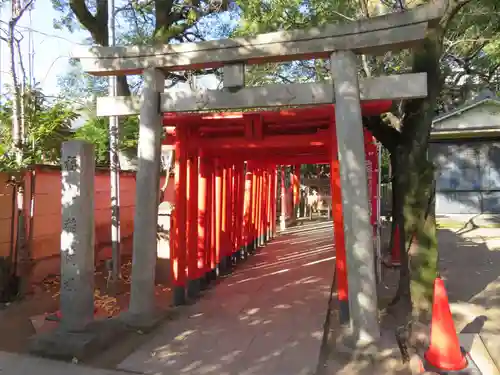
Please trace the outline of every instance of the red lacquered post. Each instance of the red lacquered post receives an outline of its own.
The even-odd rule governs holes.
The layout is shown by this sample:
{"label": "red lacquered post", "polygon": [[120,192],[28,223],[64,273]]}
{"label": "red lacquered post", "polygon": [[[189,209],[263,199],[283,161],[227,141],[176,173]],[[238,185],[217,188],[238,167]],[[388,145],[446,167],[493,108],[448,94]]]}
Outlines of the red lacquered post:
{"label": "red lacquered post", "polygon": [[251,226],[252,204],[252,195],[253,175],[251,171],[250,164],[247,163],[247,170],[245,174],[244,199],[244,215],[243,238],[243,244],[245,253],[245,257],[251,249],[250,238],[251,240],[251,232],[250,230]]}
{"label": "red lacquered post", "polygon": [[337,291],[339,303],[339,320],[341,324],[348,324],[350,319],[349,311],[348,291],[345,242],[343,222],[343,218],[340,171],[337,149],[337,144],[335,124],[332,120],[331,130],[332,128],[331,157],[331,185],[332,209],[336,258],[337,286]]}
{"label": "red lacquered post", "polygon": [[205,275],[206,271],[206,267],[209,250],[209,224],[210,223],[209,210],[209,167],[208,160],[201,154],[199,161],[198,199],[198,211],[197,222],[198,226],[197,259],[197,275],[200,285],[200,289],[205,288],[207,279]]}
{"label": "red lacquered post", "polygon": [[186,224],[187,218],[187,199],[186,195],[187,187],[187,156],[185,128],[179,127],[176,129],[175,150],[175,208],[173,217],[174,225],[173,235],[174,239],[171,254],[171,262],[173,293],[173,303],[175,306],[185,304],[186,300],[186,283],[187,249]]}
{"label": "red lacquered post", "polygon": [[222,166],[219,160],[216,165],[215,174],[215,238],[215,255],[217,271],[220,275],[221,269],[221,262],[223,258],[222,248],[223,244],[222,222],[223,220],[223,193],[224,195],[223,186],[223,170]]}
{"label": "red lacquered post", "polygon": [[187,294],[189,298],[197,298],[200,290],[197,262],[198,262],[198,178],[198,157],[197,153],[193,152],[188,155],[188,169],[187,192],[188,213],[187,216],[187,227],[188,263],[188,275]]}

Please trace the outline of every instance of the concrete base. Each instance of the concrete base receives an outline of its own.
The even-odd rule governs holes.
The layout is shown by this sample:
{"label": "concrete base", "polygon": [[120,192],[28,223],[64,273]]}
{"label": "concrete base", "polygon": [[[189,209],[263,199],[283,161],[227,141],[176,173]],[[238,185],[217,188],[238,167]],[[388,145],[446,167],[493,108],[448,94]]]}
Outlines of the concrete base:
{"label": "concrete base", "polygon": [[227,274],[227,266],[224,258],[223,258],[219,261],[221,262],[217,264],[216,273],[217,278],[221,277]]}
{"label": "concrete base", "polygon": [[335,348],[335,352],[343,356],[351,361],[364,360],[368,360],[374,362],[377,360],[378,352],[379,352],[378,348],[377,343],[365,343],[357,341],[355,338],[348,336],[343,336],[336,341]]}
{"label": "concrete base", "polygon": [[348,300],[339,300],[339,323],[342,325],[348,325],[350,321],[349,304]]}
{"label": "concrete base", "polygon": [[232,255],[229,255],[225,257],[225,261],[227,266],[227,273],[230,274],[233,270]]}
{"label": "concrete base", "polygon": [[217,278],[217,269],[213,269],[207,273],[207,279],[208,279],[210,283],[215,281]]}
{"label": "concrete base", "polygon": [[208,289],[210,282],[210,280],[207,272],[204,276],[199,279],[200,289],[202,291]]}
{"label": "concrete base", "polygon": [[57,359],[69,359],[76,358],[81,359],[88,356],[94,346],[94,344],[97,339],[96,334],[92,333],[82,332],[74,333],[65,331],[58,328],[56,330],[35,336],[29,344],[29,350],[31,353],[45,357]]}
{"label": "concrete base", "polygon": [[128,327],[119,319],[115,318],[96,321],[88,325],[86,329],[80,332],[70,332],[65,330],[59,326],[55,330],[34,336],[31,340],[29,346],[29,351],[34,354],[45,357],[57,359],[69,360],[75,358],[81,360],[91,357],[110,345],[128,332]]}
{"label": "concrete base", "polygon": [[151,332],[153,330],[165,319],[166,315],[166,311],[157,310],[150,314],[144,315],[131,314],[131,313],[127,311],[120,314],[119,319],[128,329],[139,330],[145,333]]}
{"label": "concrete base", "polygon": [[232,270],[232,263],[231,256],[223,256],[225,257],[221,257],[220,262],[217,267],[218,269],[218,276],[224,276],[230,274]]}
{"label": "concrete base", "polygon": [[174,286],[172,292],[173,307],[174,306],[178,306],[186,304],[186,292],[185,287],[181,286]]}
{"label": "concrete base", "polygon": [[381,344],[380,340],[368,341],[360,339],[355,335],[353,333],[350,325],[346,324],[339,327],[339,334],[335,342],[335,352],[341,355],[346,359],[350,361],[365,360],[376,362],[379,351],[379,347]]}

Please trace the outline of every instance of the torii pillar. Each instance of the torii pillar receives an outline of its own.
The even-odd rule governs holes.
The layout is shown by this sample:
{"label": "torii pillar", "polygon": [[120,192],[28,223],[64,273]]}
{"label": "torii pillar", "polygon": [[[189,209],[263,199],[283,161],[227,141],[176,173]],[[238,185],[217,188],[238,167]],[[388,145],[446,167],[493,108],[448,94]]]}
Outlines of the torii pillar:
{"label": "torii pillar", "polygon": [[165,74],[159,69],[152,68],[143,71],[144,83],[139,125],[138,168],[136,182],[136,200],[134,222],[133,251],[131,282],[131,293],[128,313],[125,317],[127,323],[138,327],[151,325],[156,323],[155,288],[155,271],[157,255],[157,236],[158,202],[157,198],[159,192],[162,124],[162,116],[159,110],[159,93],[164,92]]}
{"label": "torii pillar", "polygon": [[358,349],[375,343],[380,337],[378,314],[373,235],[370,216],[365,159],[364,136],[360,103],[360,93],[358,79],[356,55],[351,51],[338,51],[331,54],[331,74],[334,85],[336,132],[338,148],[338,157],[340,169],[342,205],[344,217],[344,224],[350,319],[350,329],[341,345],[349,349]]}

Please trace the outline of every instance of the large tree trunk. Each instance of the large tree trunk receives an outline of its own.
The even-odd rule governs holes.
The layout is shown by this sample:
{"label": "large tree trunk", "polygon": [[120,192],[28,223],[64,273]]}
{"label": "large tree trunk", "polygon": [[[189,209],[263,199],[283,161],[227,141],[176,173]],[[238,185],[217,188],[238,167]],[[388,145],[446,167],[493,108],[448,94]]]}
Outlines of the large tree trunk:
{"label": "large tree trunk", "polygon": [[424,45],[421,49],[414,52],[413,72],[427,72],[428,88],[428,96],[423,99],[411,100],[405,103],[401,142],[398,147],[396,179],[396,222],[405,224],[400,226],[401,240],[400,247],[402,259],[401,276],[398,293],[401,297],[410,296],[411,298],[401,298],[401,303],[407,305],[411,300],[411,314],[414,320],[426,320],[430,311],[432,300],[432,285],[437,273],[437,245],[435,220],[432,207],[434,202],[433,197],[434,168],[432,163],[427,160],[428,143],[437,99],[441,86],[439,60],[441,49],[443,33],[443,29],[437,28],[428,32]]}

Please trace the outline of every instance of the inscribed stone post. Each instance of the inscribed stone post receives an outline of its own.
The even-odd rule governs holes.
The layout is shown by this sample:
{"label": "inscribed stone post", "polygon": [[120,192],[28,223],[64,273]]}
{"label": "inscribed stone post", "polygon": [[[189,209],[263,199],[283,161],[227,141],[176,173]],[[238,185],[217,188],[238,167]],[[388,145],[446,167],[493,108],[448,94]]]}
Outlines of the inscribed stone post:
{"label": "inscribed stone post", "polygon": [[164,74],[158,69],[148,69],[143,72],[144,85],[140,115],[139,132],[138,157],[139,161],[136,182],[136,199],[134,223],[132,278],[129,312],[132,316],[139,316],[147,318],[154,314],[155,304],[155,271],[157,255],[157,236],[158,200],[160,177],[161,153],[162,118],[159,108],[160,92],[164,92],[165,79]]}
{"label": "inscribed stone post", "polygon": [[331,73],[335,89],[335,107],[336,129],[341,180],[342,205],[344,216],[344,223],[348,284],[348,293],[352,333],[356,341],[354,346],[362,346],[379,340],[380,334],[378,318],[376,282],[374,263],[373,230],[370,221],[365,160],[364,138],[357,71],[357,60],[355,54],[350,51],[340,51],[332,54],[331,59]]}
{"label": "inscribed stone post", "polygon": [[61,287],[60,302],[62,318],[62,327],[69,331],[78,331],[82,329],[93,320],[94,312],[94,245],[95,237],[94,214],[94,180],[95,172],[94,149],[93,145],[85,142],[73,140],[63,143],[61,164],[62,170],[62,221],[61,244]]}

